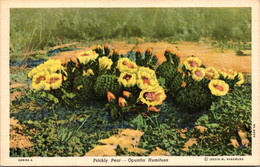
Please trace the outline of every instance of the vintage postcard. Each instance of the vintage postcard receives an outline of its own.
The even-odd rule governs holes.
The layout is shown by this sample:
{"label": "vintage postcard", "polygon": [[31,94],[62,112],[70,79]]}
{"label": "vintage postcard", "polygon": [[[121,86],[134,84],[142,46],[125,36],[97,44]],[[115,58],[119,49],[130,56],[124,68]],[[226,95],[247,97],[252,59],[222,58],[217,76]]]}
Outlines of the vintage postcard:
{"label": "vintage postcard", "polygon": [[205,0],[163,1],[121,1],[117,0],[101,1],[88,1],[78,0],[74,1],[42,0],[1,0],[1,154],[1,166],[143,166],[218,165],[222,166],[241,165],[245,166],[260,165],[259,124],[260,119],[259,110],[260,59],[259,54],[259,0],[231,0],[209,1]]}

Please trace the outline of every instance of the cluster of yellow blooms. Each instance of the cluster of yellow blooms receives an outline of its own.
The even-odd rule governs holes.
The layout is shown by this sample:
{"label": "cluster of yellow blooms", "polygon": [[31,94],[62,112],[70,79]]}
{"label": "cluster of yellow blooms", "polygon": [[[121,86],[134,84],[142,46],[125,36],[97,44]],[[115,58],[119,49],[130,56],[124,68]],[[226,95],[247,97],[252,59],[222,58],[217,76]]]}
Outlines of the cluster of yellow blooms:
{"label": "cluster of yellow blooms", "polygon": [[118,62],[117,67],[121,73],[118,79],[118,82],[122,84],[126,87],[131,87],[136,85],[142,90],[140,93],[138,100],[142,102],[143,103],[148,105],[148,107],[152,106],[161,105],[164,100],[165,100],[166,96],[163,88],[159,86],[159,84],[156,77],[155,71],[150,69],[146,67],[140,67],[136,65],[136,63],[127,58],[121,58]]}
{"label": "cluster of yellow blooms", "polygon": [[[90,61],[93,60],[97,59],[98,55],[95,51],[91,50],[88,51],[80,52],[77,57],[81,63],[86,64]],[[107,70],[111,69],[111,67],[113,63],[113,61],[107,57],[104,56],[98,59],[99,65],[99,69],[103,70]],[[88,69],[87,72],[83,72],[83,76],[88,76],[91,75],[89,74],[94,75],[94,73],[92,69]],[[100,44],[98,47],[100,47],[101,48]]]}
{"label": "cluster of yellow blooms", "polygon": [[[80,52],[77,57],[81,63],[86,64],[90,61],[93,60],[97,59],[98,55],[95,51],[91,50],[88,51]],[[113,61],[107,57],[104,56],[98,59],[99,65],[99,69],[102,70],[107,70],[111,69],[111,67],[113,63]],[[83,77],[87,76],[94,75],[94,71],[92,69],[88,69],[85,71],[83,71]],[[79,91],[84,85],[80,85],[77,88]],[[99,44],[98,47],[99,48],[101,49],[101,47]],[[87,85],[85,85],[85,86],[89,86]],[[95,49],[94,47],[93,49]]]}
{"label": "cluster of yellow blooms", "polygon": [[[49,60],[32,69],[29,73],[27,77],[32,78],[32,88],[38,90],[45,90],[56,89],[60,88],[63,79],[66,80],[66,77],[62,77],[61,71],[62,71],[66,74],[65,68],[62,65],[60,60],[53,59],[49,59]],[[88,51],[80,52],[77,57],[78,58],[80,62],[85,64],[92,60],[95,60],[98,56],[95,51],[90,50]],[[107,70],[110,69],[112,64],[113,64],[112,60],[106,57],[101,57],[103,58],[99,58],[99,68]],[[92,69],[88,69],[87,71],[83,71],[83,76],[95,75]]]}
{"label": "cluster of yellow blooms", "polygon": [[[154,70],[152,70],[146,67],[140,67],[134,62],[127,58],[120,58],[116,67],[121,73],[117,81],[125,87],[131,87],[137,85],[141,90],[138,100],[147,105],[151,107],[162,104],[166,97],[164,90],[159,84]],[[218,96],[222,96],[227,94],[229,90],[229,85],[223,81],[219,79],[220,74],[229,79],[234,79],[237,75],[239,80],[236,84],[239,86],[244,83],[244,77],[242,73],[238,73],[232,70],[228,70],[224,68],[217,70],[213,67],[202,68],[201,65],[202,65],[201,60],[197,57],[190,57],[185,60],[184,65],[191,73],[191,77],[195,80],[199,82],[204,78],[210,80],[208,86],[212,94]],[[63,72],[66,76],[66,72],[61,64],[60,60],[50,59],[42,64],[32,69],[28,75],[29,78],[32,78],[32,87],[37,90],[47,90],[56,89],[60,88],[63,80],[67,80],[65,76],[62,76],[61,72]],[[81,63],[85,64],[92,60],[97,59],[98,55],[95,51],[91,50],[85,51],[79,53],[77,57]],[[108,70],[112,68],[113,61],[107,57],[102,57],[98,59],[99,65],[99,70]],[[87,71],[83,71],[83,76],[95,75],[92,69],[87,69]]]}
{"label": "cluster of yellow blooms", "polygon": [[60,60],[50,59],[49,60],[42,64],[34,68],[29,72],[28,77],[31,78],[32,78],[32,87],[37,90],[44,90],[57,89],[61,86],[62,82],[62,76],[61,71],[65,70],[63,69],[65,68],[61,65],[61,61]]}
{"label": "cluster of yellow blooms", "polygon": [[238,74],[238,78],[239,80],[236,84],[236,85],[241,86],[244,82],[244,77],[242,73],[237,73],[237,72],[230,69],[221,68],[220,70],[217,70],[213,67],[201,68],[202,62],[201,64],[201,60],[197,57],[190,57],[186,59],[184,63],[185,67],[192,72],[192,78],[197,81],[201,81],[204,77],[211,81],[210,82],[208,85],[209,89],[210,89],[212,94],[216,96],[223,96],[227,94],[229,90],[229,86],[225,81],[219,80],[220,74],[224,76],[224,78],[227,78],[233,80]]}
{"label": "cluster of yellow blooms", "polygon": [[[81,63],[86,64],[90,61],[93,60],[97,59],[98,55],[95,51],[91,50],[88,51],[80,52],[77,57]],[[99,63],[99,68],[102,70],[106,70],[110,69],[112,64],[113,64],[112,60],[107,57],[103,56],[105,57],[102,57],[98,59]],[[98,45],[99,48],[102,48],[100,47],[102,46]]]}
{"label": "cluster of yellow blooms", "polygon": [[90,50],[88,51],[80,52],[77,57],[81,63],[86,64],[90,61],[93,60],[95,60],[98,56],[98,54],[94,51]]}

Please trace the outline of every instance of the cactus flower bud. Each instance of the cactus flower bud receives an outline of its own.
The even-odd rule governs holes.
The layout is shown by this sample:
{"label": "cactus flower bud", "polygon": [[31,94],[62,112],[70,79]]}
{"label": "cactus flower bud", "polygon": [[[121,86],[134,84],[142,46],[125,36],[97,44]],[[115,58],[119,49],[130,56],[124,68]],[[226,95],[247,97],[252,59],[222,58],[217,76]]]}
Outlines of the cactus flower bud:
{"label": "cactus flower bud", "polygon": [[173,53],[173,51],[171,47],[168,47],[166,51],[169,53]]}
{"label": "cactus flower bud", "polygon": [[118,102],[119,106],[121,107],[125,107],[126,103],[126,101],[123,97],[119,97]]}
{"label": "cactus flower bud", "polygon": [[123,95],[128,98],[131,94],[131,92],[125,91],[123,91]]}
{"label": "cactus flower bud", "polygon": [[151,47],[147,48],[147,53],[151,54],[152,53],[152,49],[150,48]]}
{"label": "cactus flower bud", "polygon": [[182,81],[181,87],[185,88],[187,84],[186,83],[185,81]]}
{"label": "cactus flower bud", "polygon": [[119,55],[119,53],[117,49],[115,49],[114,52],[115,53],[118,55]]}
{"label": "cactus flower bud", "polygon": [[182,70],[178,67],[177,71],[178,69],[178,73],[179,72]]}
{"label": "cactus flower bud", "polygon": [[116,99],[115,98],[114,94],[108,91],[107,94],[107,98],[109,102],[111,102]]}
{"label": "cactus flower bud", "polygon": [[140,48],[139,48],[135,51],[141,53],[142,53]]}
{"label": "cactus flower bud", "polygon": [[99,45],[98,44],[97,49],[101,49],[103,48]]}

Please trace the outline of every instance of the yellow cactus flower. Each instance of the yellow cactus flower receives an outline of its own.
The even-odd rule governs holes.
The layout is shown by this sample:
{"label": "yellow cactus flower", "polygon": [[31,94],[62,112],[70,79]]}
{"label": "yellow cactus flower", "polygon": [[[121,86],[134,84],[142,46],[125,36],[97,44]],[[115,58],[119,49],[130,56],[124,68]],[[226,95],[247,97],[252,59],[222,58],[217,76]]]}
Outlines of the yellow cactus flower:
{"label": "yellow cactus flower", "polygon": [[99,63],[99,68],[102,70],[106,70],[111,69],[111,65],[113,64],[112,60],[107,57],[104,56],[98,59]]}
{"label": "yellow cactus flower", "polygon": [[94,73],[92,69],[88,69],[85,71],[83,71],[83,76],[87,76],[94,75]]}
{"label": "yellow cactus flower", "polygon": [[39,72],[39,68],[33,68],[28,74],[29,79],[30,78],[34,78],[32,77],[37,74]]}
{"label": "yellow cactus flower", "polygon": [[46,85],[45,90],[56,89],[60,88],[60,87],[62,84],[62,75],[60,74],[54,73],[49,75],[48,75],[46,79]]}
{"label": "yellow cactus flower", "polygon": [[[143,90],[146,89],[157,87],[159,84],[156,78],[150,78],[143,76],[137,80],[137,86],[141,89]],[[137,75],[141,76],[140,74]]]}
{"label": "yellow cactus flower", "polygon": [[77,57],[81,63],[85,64],[92,60],[95,60],[98,56],[98,54],[94,51],[90,50],[88,51],[80,52]]}
{"label": "yellow cactus flower", "polygon": [[48,67],[47,68],[48,72],[51,74],[52,73],[61,72],[61,66],[50,66]]}
{"label": "yellow cactus flower", "polygon": [[147,67],[139,67],[138,70],[138,72],[147,72],[144,74],[148,74],[152,77],[155,77],[156,79],[156,76],[155,71]]}
{"label": "yellow cactus flower", "polygon": [[140,67],[137,73],[137,86],[141,89],[146,89],[159,86],[159,84],[156,77],[155,71],[145,67]]}
{"label": "yellow cactus flower", "polygon": [[200,67],[201,65],[201,60],[197,57],[188,57],[184,62],[184,64],[186,68],[186,69],[191,70],[195,68],[196,67]]}
{"label": "yellow cactus flower", "polygon": [[231,69],[230,69],[227,71],[229,75],[229,78],[234,79],[237,75],[238,73],[235,71]]}
{"label": "yellow cactus flower", "polygon": [[210,89],[212,94],[216,96],[223,96],[227,94],[229,90],[229,85],[222,80],[214,79],[213,80],[212,79],[208,85],[209,89]]}
{"label": "yellow cactus flower", "polygon": [[236,83],[239,87],[240,86],[244,83],[244,77],[242,73],[238,73],[238,77],[239,81]]}
{"label": "yellow cactus flower", "polygon": [[28,74],[28,77],[31,78],[39,72],[48,71],[50,73],[61,72],[61,71],[63,68],[62,64],[61,66],[61,61],[59,60],[54,59],[50,59],[45,62],[32,69]]}
{"label": "yellow cactus flower", "polygon": [[205,78],[209,79],[207,80],[218,79],[219,77],[219,72],[213,67],[207,67],[205,70]]}
{"label": "yellow cactus flower", "polygon": [[229,71],[225,68],[221,68],[219,71],[220,74],[224,76],[224,78],[228,77],[228,73],[226,72]]}
{"label": "yellow cactus flower", "polygon": [[125,72],[125,71],[133,73],[137,71],[138,69],[138,67],[135,62],[134,62],[127,58],[122,58],[120,59],[119,60],[117,65],[117,69],[118,68],[120,72]]}
{"label": "yellow cactus flower", "polygon": [[123,84],[125,88],[126,87],[130,87],[135,85],[136,83],[136,74],[134,73],[122,72],[119,77],[118,80],[118,82]]}
{"label": "yellow cactus flower", "polygon": [[47,71],[41,71],[43,72],[39,72],[33,76],[32,83],[32,85],[33,89],[40,90],[45,89],[45,85],[47,77],[49,74]]}
{"label": "yellow cactus flower", "polygon": [[229,79],[234,79],[237,74],[237,72],[231,69],[222,68],[219,70],[220,74],[221,74],[226,78],[227,77]]}
{"label": "yellow cactus flower", "polygon": [[197,81],[199,82],[200,81],[204,78],[205,74],[205,72],[204,68],[199,68],[197,67],[193,69],[192,72],[192,78]]}
{"label": "yellow cactus flower", "polygon": [[138,99],[140,101],[143,103],[148,105],[148,107],[152,106],[161,105],[166,98],[166,95],[164,89],[162,87],[158,86],[159,87],[143,90],[141,91]]}
{"label": "yellow cactus flower", "polygon": [[64,68],[63,67],[61,63],[61,60],[55,59],[49,59],[48,61],[44,62],[42,68],[47,71],[51,74],[51,73],[62,72],[60,71]]}

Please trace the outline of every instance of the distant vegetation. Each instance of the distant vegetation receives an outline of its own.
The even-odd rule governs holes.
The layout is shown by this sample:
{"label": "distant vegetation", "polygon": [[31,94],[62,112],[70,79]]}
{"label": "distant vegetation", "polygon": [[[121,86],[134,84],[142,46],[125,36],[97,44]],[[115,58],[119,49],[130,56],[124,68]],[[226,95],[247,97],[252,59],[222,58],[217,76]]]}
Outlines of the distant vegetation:
{"label": "distant vegetation", "polygon": [[120,40],[129,41],[130,37],[138,37],[150,42],[163,41],[173,42],[182,40],[187,41],[198,41],[202,39],[206,42],[210,41],[210,43],[222,47],[225,45],[232,48],[237,47],[244,49],[251,41],[251,8],[122,8],[74,9],[63,9],[57,8],[55,9],[11,9],[10,31],[11,39],[11,53],[16,55],[25,52],[42,49],[59,44],[73,41],[86,42],[93,41]]}

